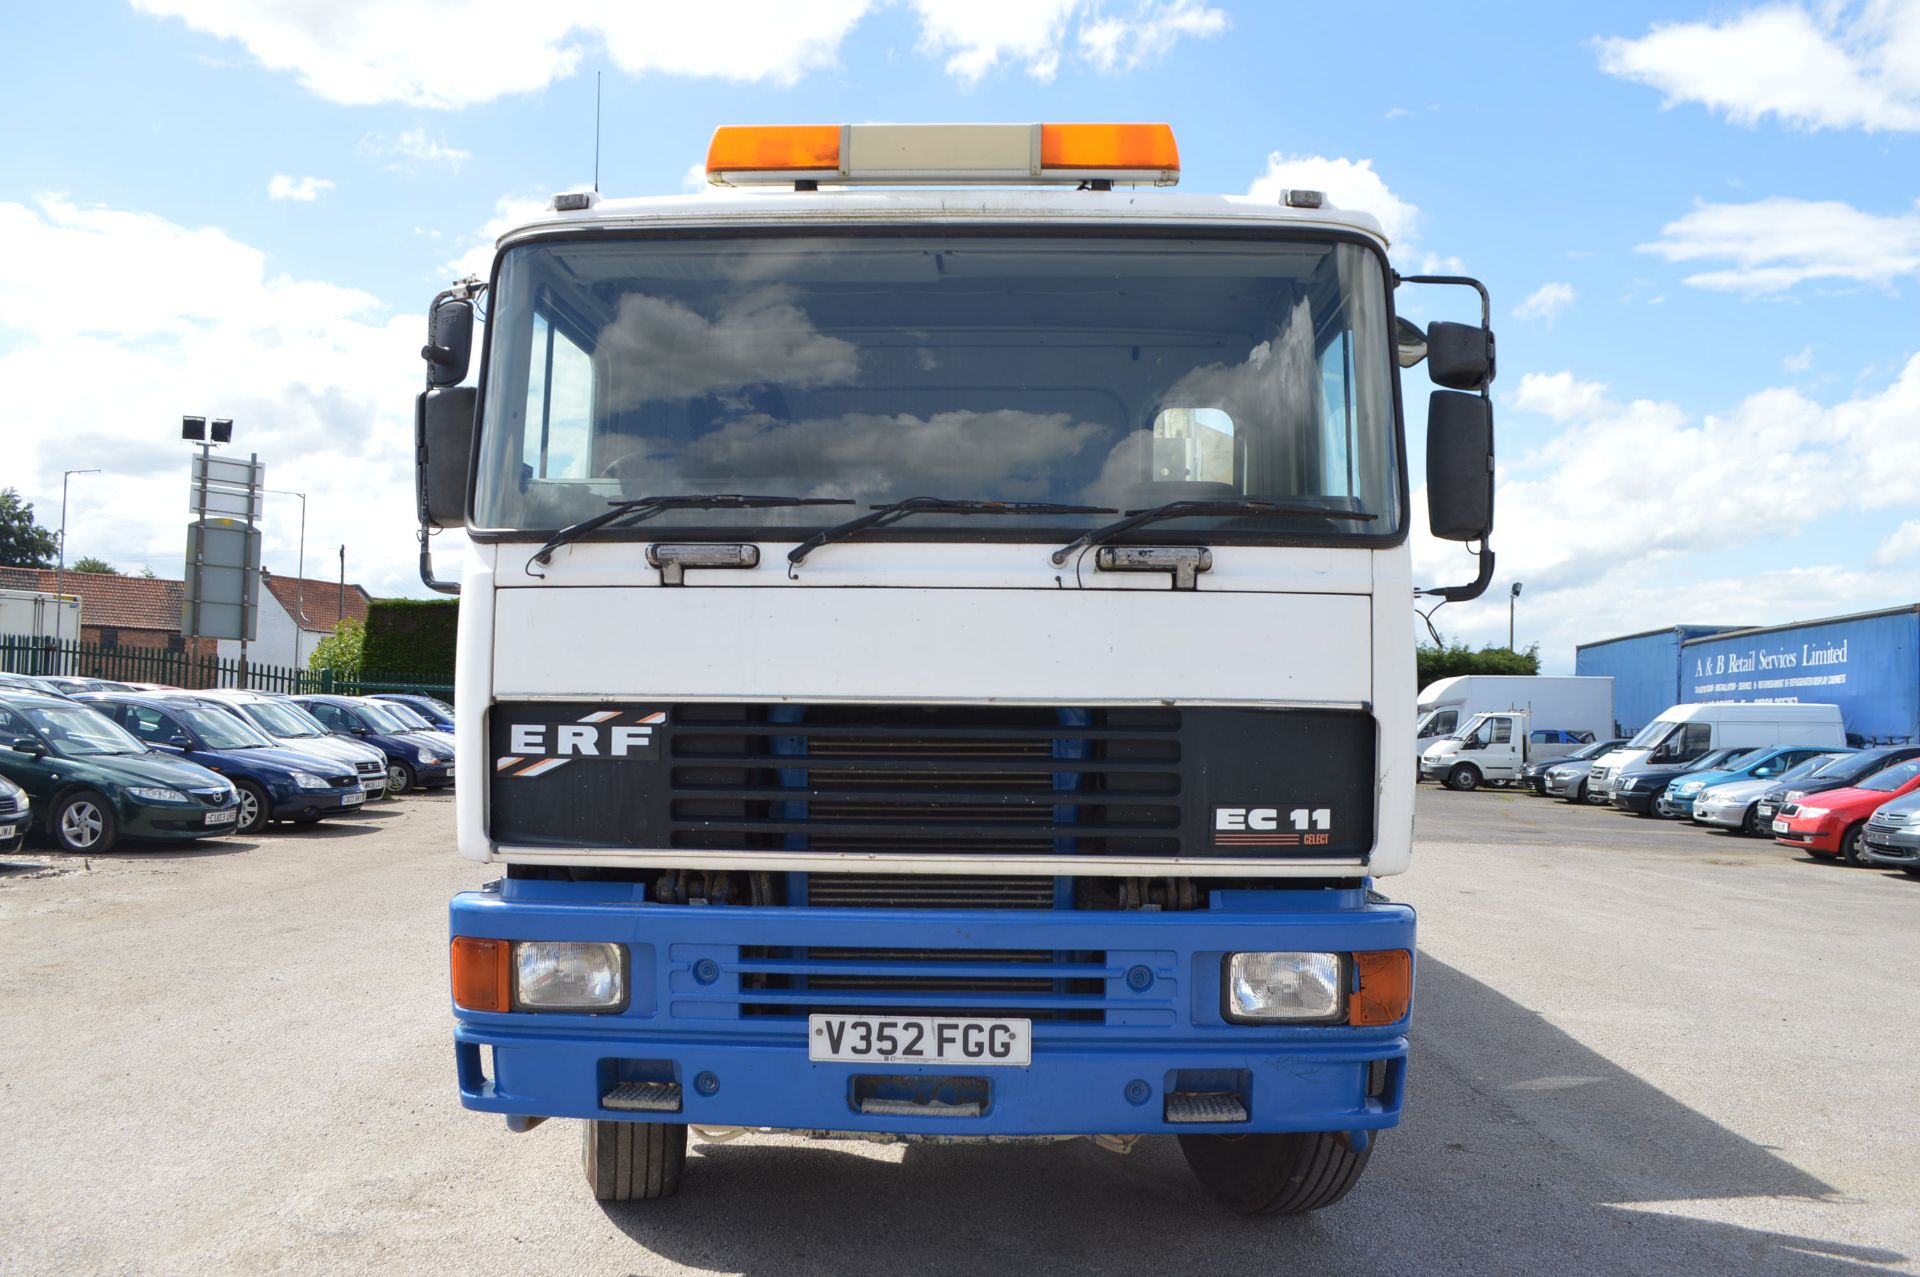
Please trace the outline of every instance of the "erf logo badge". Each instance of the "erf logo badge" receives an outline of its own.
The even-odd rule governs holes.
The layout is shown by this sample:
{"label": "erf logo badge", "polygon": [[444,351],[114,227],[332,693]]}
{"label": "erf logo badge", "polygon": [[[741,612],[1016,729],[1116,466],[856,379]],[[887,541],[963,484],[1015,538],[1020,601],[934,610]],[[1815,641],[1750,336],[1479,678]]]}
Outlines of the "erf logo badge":
{"label": "erf logo badge", "polygon": [[1285,809],[1277,807],[1218,807],[1213,809],[1213,841],[1216,846],[1285,847],[1329,845],[1332,815],[1330,809]]}
{"label": "erf logo badge", "polygon": [[495,770],[514,778],[528,778],[550,773],[580,758],[605,759],[655,759],[660,755],[656,729],[665,722],[666,712],[599,711],[571,723],[517,723],[508,725],[508,753],[497,759]]}

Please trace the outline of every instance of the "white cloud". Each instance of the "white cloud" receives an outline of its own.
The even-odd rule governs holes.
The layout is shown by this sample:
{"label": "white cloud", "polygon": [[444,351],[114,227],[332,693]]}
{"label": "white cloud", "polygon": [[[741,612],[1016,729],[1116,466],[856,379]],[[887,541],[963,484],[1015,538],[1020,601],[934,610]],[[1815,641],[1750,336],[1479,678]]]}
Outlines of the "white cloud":
{"label": "white cloud", "polygon": [[1559,422],[1564,422],[1596,416],[1606,403],[1606,387],[1603,383],[1577,381],[1570,371],[1548,374],[1529,372],[1523,376],[1517,389],[1508,399],[1509,406],[1520,411],[1537,412]]}
{"label": "white cloud", "polygon": [[1513,310],[1514,317],[1523,320],[1545,320],[1550,324],[1558,315],[1572,306],[1575,300],[1575,291],[1572,285],[1564,282],[1548,282],[1523,299]]}
{"label": "white cloud", "polygon": [[415,172],[427,168],[438,168],[457,173],[465,162],[473,157],[470,152],[447,145],[442,137],[432,137],[424,126],[417,126],[390,137],[369,134],[361,139],[360,148],[364,154],[391,160],[388,167],[394,171]]}
{"label": "white cloud", "polygon": [[283,174],[276,174],[270,180],[268,187],[269,199],[279,201],[313,202],[321,193],[334,189],[334,183],[329,180],[308,176],[297,179]]}
{"label": "white cloud", "polygon": [[[61,469],[97,465],[107,472],[74,485],[71,542],[113,561],[149,562],[163,575],[179,575],[188,461],[174,424],[184,411],[233,417],[236,449],[261,454],[270,486],[308,492],[308,572],[320,572],[334,546],[348,545],[348,573],[378,593],[421,592],[413,568],[410,408],[420,380],[421,317],[388,314],[364,291],[272,272],[265,254],[216,228],[188,228],[150,214],[90,207],[46,195],[31,205],[0,203],[0,230],[11,250],[0,256],[0,383],[8,386],[10,413],[33,426],[10,435],[9,477],[29,498],[57,505]],[[300,510],[292,497],[267,498],[266,561],[276,572],[293,572]]]}
{"label": "white cloud", "polygon": [[1920,130],[1920,5],[1910,0],[1871,0],[1859,7],[1827,2],[1815,13],[1798,4],[1773,3],[1739,13],[1723,21],[1657,24],[1641,39],[1608,38],[1598,42],[1602,70],[1661,90],[1668,106],[1696,101],[1740,124],[1754,127],[1769,116],[1800,129],[1843,128],[1904,131]]}
{"label": "white cloud", "polygon": [[1732,266],[1687,276],[1686,283],[1702,288],[1758,294],[1779,292],[1813,279],[1888,286],[1901,276],[1920,274],[1920,202],[1909,212],[1885,216],[1864,212],[1842,202],[1775,197],[1748,204],[1699,204],[1693,211],[1662,228],[1660,239],[1637,248],[1675,263],[1731,258]]}
{"label": "white cloud", "polygon": [[1310,189],[1324,192],[1332,206],[1369,213],[1378,219],[1390,241],[1405,247],[1413,240],[1419,217],[1418,207],[1394,194],[1373,167],[1370,158],[1357,161],[1311,155],[1289,156],[1274,151],[1268,155],[1268,170],[1251,184],[1247,195],[1263,202],[1277,203],[1286,189]]}
{"label": "white cloud", "polygon": [[[631,75],[657,74],[743,83],[794,84],[810,72],[833,65],[850,30],[888,0],[708,0],[700,4],[633,3],[629,0],[550,0],[540,5],[508,0],[287,0],[266,6],[251,0],[132,0],[136,7],[243,45],[260,65],[292,74],[314,95],[346,105],[395,104],[452,110],[542,88],[573,73],[584,55],[597,44],[615,67]],[[1041,81],[1054,77],[1068,51],[1101,71],[1125,71],[1150,63],[1181,39],[1215,36],[1227,26],[1225,14],[1199,0],[913,0],[923,51],[945,59],[949,73],[970,84],[1003,64],[1016,64]]]}
{"label": "white cloud", "polygon": [[1882,565],[1920,561],[1920,520],[1909,520],[1904,522],[1880,544],[1875,553],[1875,562]]}
{"label": "white cloud", "polygon": [[1809,343],[1796,354],[1783,358],[1782,365],[1785,370],[1792,372],[1804,372],[1810,369],[1814,361],[1815,347]]}

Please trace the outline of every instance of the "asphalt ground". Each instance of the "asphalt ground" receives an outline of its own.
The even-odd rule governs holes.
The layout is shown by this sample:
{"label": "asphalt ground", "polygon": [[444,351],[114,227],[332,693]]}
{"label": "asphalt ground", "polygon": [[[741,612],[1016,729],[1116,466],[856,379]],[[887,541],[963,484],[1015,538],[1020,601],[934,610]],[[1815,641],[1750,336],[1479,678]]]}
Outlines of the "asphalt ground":
{"label": "asphalt ground", "polygon": [[1017,1148],[830,1145],[769,1136],[695,1146],[678,1199],[602,1207],[581,1180],[578,1125],[553,1121],[523,1136],[457,1106],[445,989],[446,897],[496,875],[453,854],[449,798],[415,796],[307,830],[78,859],[37,852],[0,867],[0,1272],[429,1272],[442,1273],[1828,1273],[1920,1270],[1920,1122],[1913,1067],[1920,1054],[1920,880],[1809,861],[1774,844],[1497,791],[1457,794],[1423,789],[1414,870],[1381,886],[1420,908],[1422,945],[1408,1112],[1347,1200],[1312,1218],[1247,1220],[1225,1212],[1193,1185],[1172,1140],[1151,1139],[1121,1157],[1083,1143]]}

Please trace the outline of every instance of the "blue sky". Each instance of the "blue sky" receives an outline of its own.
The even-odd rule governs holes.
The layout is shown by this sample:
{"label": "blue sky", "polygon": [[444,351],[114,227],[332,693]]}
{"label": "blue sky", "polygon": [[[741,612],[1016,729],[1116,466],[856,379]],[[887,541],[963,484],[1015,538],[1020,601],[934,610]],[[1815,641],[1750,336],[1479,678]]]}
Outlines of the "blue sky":
{"label": "blue sky", "polygon": [[[424,303],[504,216],[591,176],[594,72],[604,75],[602,188],[612,195],[678,192],[719,122],[1166,119],[1181,141],[1184,190],[1245,193],[1257,185],[1325,185],[1339,202],[1373,208],[1396,232],[1400,270],[1458,264],[1493,288],[1500,343],[1500,598],[1438,615],[1448,635],[1505,640],[1505,582],[1525,580],[1518,635],[1566,669],[1576,642],[1673,622],[1767,622],[1920,600],[1920,307],[1920,3],[1433,8],[1321,6],[1205,0],[839,0],[809,4],[478,4],[96,0],[62,6],[10,6],[0,18],[0,117],[13,123],[0,165],[0,376],[16,411],[5,477],[55,520],[62,469],[100,465],[111,473],[74,479],[69,548],[177,575],[187,464],[172,436],[181,411],[234,416],[276,485],[309,491],[308,567],[348,545],[349,573],[380,592],[413,592],[408,421]],[[291,573],[298,504],[281,497],[269,515],[269,565]],[[1425,542],[1415,548],[1423,580],[1457,579],[1457,559]]]}

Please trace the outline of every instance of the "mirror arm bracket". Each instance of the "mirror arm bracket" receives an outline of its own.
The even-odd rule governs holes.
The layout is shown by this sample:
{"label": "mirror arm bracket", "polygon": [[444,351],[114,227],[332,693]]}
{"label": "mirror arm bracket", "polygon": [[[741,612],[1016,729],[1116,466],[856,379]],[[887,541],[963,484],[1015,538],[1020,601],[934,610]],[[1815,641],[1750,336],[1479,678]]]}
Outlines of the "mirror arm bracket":
{"label": "mirror arm bracket", "polygon": [[1467,585],[1416,589],[1415,595],[1439,598],[1443,602],[1464,602],[1480,597],[1489,586],[1494,572],[1495,556],[1488,543],[1483,539],[1478,554],[1478,571],[1475,580]]}
{"label": "mirror arm bracket", "polygon": [[460,582],[436,578],[429,541],[431,530],[424,524],[418,528],[417,535],[420,548],[419,557],[419,569],[422,582],[430,589],[442,594],[456,596],[462,592]]}

